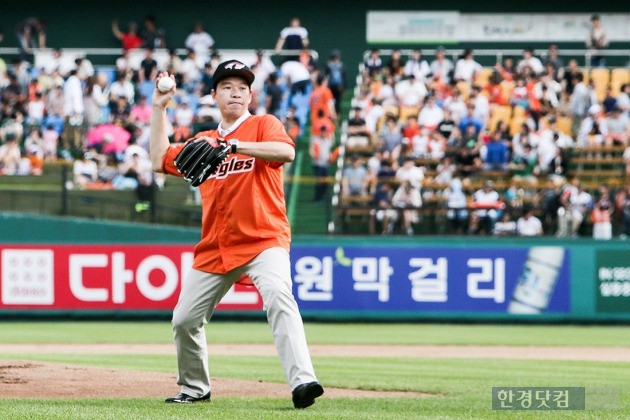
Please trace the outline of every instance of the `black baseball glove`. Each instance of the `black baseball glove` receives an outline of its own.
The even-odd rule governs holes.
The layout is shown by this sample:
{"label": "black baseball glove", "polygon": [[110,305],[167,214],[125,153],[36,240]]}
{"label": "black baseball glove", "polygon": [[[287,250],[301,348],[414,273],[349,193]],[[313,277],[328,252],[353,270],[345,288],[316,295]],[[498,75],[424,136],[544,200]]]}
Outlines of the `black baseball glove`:
{"label": "black baseball glove", "polygon": [[224,141],[220,140],[218,146],[214,147],[206,141],[202,139],[195,139],[187,142],[174,160],[174,164],[179,173],[183,174],[185,180],[195,187],[199,186],[203,182],[216,171],[221,164],[227,157],[230,151],[230,146]]}

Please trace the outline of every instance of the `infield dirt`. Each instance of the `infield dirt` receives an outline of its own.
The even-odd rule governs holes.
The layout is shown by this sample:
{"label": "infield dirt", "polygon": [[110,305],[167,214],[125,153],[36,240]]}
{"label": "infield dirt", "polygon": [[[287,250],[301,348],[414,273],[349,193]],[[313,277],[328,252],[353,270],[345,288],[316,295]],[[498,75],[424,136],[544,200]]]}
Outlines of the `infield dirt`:
{"label": "infield dirt", "polygon": [[[92,398],[149,397],[162,398],[178,392],[175,374],[160,373],[20,360],[0,360],[0,398]],[[312,356],[366,357],[453,358],[474,358],[552,360],[630,361],[630,348],[621,348],[478,346],[367,346],[313,345],[311,349]],[[171,354],[175,357],[173,345],[159,344],[126,345],[104,344],[0,344],[0,354]],[[291,395],[286,384],[221,378],[212,378],[213,397],[286,397]],[[345,397],[363,398],[386,397],[436,397],[437,395],[415,392],[386,392],[326,387],[326,396],[334,398]],[[274,345],[220,345],[210,344],[209,355],[276,356]]]}

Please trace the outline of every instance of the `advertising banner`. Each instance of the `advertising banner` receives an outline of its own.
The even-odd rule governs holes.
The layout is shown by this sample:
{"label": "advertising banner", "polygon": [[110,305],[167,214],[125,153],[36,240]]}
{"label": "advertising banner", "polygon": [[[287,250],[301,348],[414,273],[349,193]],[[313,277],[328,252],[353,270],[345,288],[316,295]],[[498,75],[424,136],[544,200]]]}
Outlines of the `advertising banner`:
{"label": "advertising banner", "polygon": [[[591,13],[462,13],[450,11],[368,11],[366,18],[366,41],[370,44],[393,44],[479,42],[579,42],[584,43],[588,36],[591,25],[590,21]],[[610,41],[626,42],[630,38],[630,13],[606,13],[600,15],[602,24]]]}
{"label": "advertising banner", "polygon": [[380,43],[395,42],[399,43],[422,42],[436,42],[446,43],[458,41],[457,29],[460,22],[460,12],[447,11],[431,12],[421,12],[405,11],[401,12],[391,11],[371,11],[367,13],[366,33],[366,39],[368,43]]}
{"label": "advertising banner", "polygon": [[[455,312],[523,314],[566,313],[570,310],[568,250],[563,247],[499,248],[423,248],[360,246],[332,247],[294,246],[291,254],[295,296],[301,310],[324,311],[417,312]],[[193,263],[192,245],[12,245],[0,246],[0,310],[127,310],[131,311],[152,310],[171,311],[176,304],[181,284]],[[217,310],[258,311],[262,309],[262,301],[255,288],[237,285],[225,296]]]}
{"label": "advertising banner", "polygon": [[[62,245],[40,246],[0,246],[0,309],[81,310],[172,310],[177,302],[181,283],[192,265],[193,258],[192,245],[113,245],[87,245],[66,246]],[[262,310],[262,301],[255,289],[237,285],[228,292],[217,310]]]}
{"label": "advertising banner", "polygon": [[569,283],[569,251],[562,247],[500,248],[381,248],[376,247],[301,247],[292,251],[295,293],[302,310],[343,310],[461,312],[538,314],[543,313],[567,313],[570,308]]}
{"label": "advertising banner", "polygon": [[596,254],[596,289],[595,294],[597,297],[597,311],[603,313],[630,312],[630,249],[626,250],[605,250],[599,249]]}

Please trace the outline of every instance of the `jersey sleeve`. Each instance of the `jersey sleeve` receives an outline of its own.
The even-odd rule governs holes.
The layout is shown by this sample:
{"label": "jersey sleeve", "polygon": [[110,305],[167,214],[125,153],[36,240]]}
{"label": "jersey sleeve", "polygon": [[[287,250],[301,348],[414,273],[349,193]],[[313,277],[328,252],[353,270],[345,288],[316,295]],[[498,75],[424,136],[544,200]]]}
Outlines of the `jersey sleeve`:
{"label": "jersey sleeve", "polygon": [[[293,147],[296,147],[292,139],[287,133],[283,124],[273,115],[267,114],[262,118],[261,125],[262,130],[259,131],[259,141],[271,141],[287,143]],[[278,168],[282,166],[284,162],[276,162],[270,161],[266,163],[273,168]]]}
{"label": "jersey sleeve", "polygon": [[286,131],[284,126],[277,117],[267,114],[262,119],[261,123],[261,127],[259,141],[271,141],[282,142],[287,143],[294,147],[295,145],[293,141]]}
{"label": "jersey sleeve", "polygon": [[176,156],[177,156],[184,146],[184,143],[170,146],[167,151],[163,158],[162,163],[162,169],[164,173],[176,176],[184,176],[179,173],[173,162]]}

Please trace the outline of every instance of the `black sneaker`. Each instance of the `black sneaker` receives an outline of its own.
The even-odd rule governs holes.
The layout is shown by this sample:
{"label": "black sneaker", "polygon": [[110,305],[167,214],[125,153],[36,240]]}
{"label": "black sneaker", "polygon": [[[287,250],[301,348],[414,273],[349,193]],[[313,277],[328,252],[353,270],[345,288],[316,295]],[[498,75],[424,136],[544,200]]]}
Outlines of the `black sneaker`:
{"label": "black sneaker", "polygon": [[302,384],[296,387],[292,392],[292,398],[295,409],[302,409],[310,406],[314,404],[315,398],[319,397],[324,394],[324,389],[318,382],[314,381],[309,383]]}
{"label": "black sneaker", "polygon": [[209,391],[208,393],[200,397],[193,397],[183,393],[178,394],[177,396],[171,397],[165,399],[165,403],[185,403],[206,402],[210,402],[210,398],[211,394]]}

